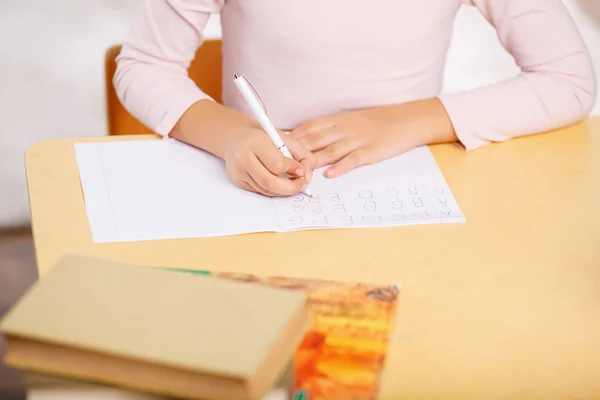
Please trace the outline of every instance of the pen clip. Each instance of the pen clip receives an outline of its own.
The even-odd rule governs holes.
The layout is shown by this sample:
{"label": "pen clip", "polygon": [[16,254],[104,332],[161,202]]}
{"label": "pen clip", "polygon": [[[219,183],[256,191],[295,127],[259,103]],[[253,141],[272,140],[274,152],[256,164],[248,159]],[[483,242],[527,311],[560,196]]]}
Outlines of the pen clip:
{"label": "pen clip", "polygon": [[267,113],[267,109],[265,104],[262,99],[260,95],[256,90],[249,80],[243,75],[241,77],[247,82],[251,89],[254,93],[261,104],[262,108],[266,115]]}

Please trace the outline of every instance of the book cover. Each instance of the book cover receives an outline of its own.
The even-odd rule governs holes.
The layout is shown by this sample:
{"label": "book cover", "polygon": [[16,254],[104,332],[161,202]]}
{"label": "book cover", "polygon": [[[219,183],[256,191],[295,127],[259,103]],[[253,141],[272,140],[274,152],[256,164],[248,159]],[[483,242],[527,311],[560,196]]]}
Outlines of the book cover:
{"label": "book cover", "polygon": [[0,322],[0,331],[5,335],[6,345],[4,360],[7,365],[29,371],[127,388],[132,390],[193,399],[261,398],[277,382],[309,327],[310,321],[306,294],[268,287],[251,286],[240,282],[212,278],[194,279],[159,269],[78,256],[64,258],[41,280],[28,291]]}
{"label": "book cover", "polygon": [[295,353],[293,361],[293,400],[375,400],[378,395],[399,298],[400,285],[374,285],[359,283],[303,279],[271,276],[267,277],[253,275],[206,271],[199,271],[176,269],[175,271],[197,275],[208,275],[219,278],[306,292],[308,296],[309,314],[312,321],[312,327]]}

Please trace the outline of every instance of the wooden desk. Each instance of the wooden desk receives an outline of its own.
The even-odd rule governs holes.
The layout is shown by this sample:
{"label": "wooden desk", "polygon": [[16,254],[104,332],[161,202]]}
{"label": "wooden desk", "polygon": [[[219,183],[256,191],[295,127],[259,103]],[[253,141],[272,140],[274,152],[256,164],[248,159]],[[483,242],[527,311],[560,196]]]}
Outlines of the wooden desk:
{"label": "wooden desk", "polygon": [[[39,272],[42,276],[64,254],[71,252],[142,264],[376,282],[403,283],[396,332],[393,337],[382,394],[384,399],[583,399],[600,398],[600,117],[558,132],[516,140],[466,153],[451,145],[433,146],[432,151],[467,219],[467,223],[360,230],[321,231],[132,243],[95,244],[91,242],[73,149],[74,140],[56,140],[35,145],[27,152],[26,163]],[[129,137],[104,138],[98,141],[133,139]],[[154,136],[134,137],[146,141]]]}

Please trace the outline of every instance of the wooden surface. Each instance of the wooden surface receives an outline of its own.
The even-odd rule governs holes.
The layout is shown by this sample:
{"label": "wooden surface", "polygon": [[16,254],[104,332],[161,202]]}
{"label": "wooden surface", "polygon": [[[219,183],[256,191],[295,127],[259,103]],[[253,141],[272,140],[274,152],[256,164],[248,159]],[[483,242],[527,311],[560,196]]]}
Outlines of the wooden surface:
{"label": "wooden surface", "polygon": [[[401,282],[402,288],[396,331],[393,336],[382,393],[383,399],[583,399],[600,398],[600,182],[600,119],[596,118],[568,129],[492,145],[467,154],[453,145],[433,145],[432,151],[466,218],[467,223],[368,229],[256,234],[229,237],[148,242],[95,244],[91,243],[73,149],[74,140],[57,140],[33,145],[26,157],[34,234],[39,271],[42,276],[61,255],[70,252],[152,265],[387,283]],[[94,140],[152,140],[155,136],[98,138]]]}
{"label": "wooden surface", "polygon": [[[116,45],[109,48],[105,55],[105,89],[108,130],[109,135],[149,134],[153,132],[134,117],[124,108],[117,96],[113,83],[113,77],[117,66],[115,60],[121,50],[121,45]],[[222,52],[220,39],[207,39],[197,51],[195,57],[188,70],[189,77],[200,88],[217,102],[221,102],[222,72]]]}

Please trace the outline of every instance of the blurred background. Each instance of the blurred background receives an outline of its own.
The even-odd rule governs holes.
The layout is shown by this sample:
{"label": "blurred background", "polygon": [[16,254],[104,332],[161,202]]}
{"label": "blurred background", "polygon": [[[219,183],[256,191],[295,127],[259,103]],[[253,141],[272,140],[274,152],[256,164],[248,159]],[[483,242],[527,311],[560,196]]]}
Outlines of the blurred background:
{"label": "blurred background", "polygon": [[[0,317],[36,278],[35,257],[29,229],[29,211],[24,164],[24,153],[33,143],[56,138],[101,136],[106,134],[104,83],[104,52],[109,46],[121,42],[129,30],[131,17],[142,0],[0,0]],[[463,7],[458,16],[446,70],[445,91],[458,91],[497,81],[514,75],[518,71],[511,58],[501,47],[493,29],[473,7]],[[600,0],[563,0],[577,24],[590,50],[600,77]],[[25,399],[18,374],[0,365],[0,400]],[[220,37],[221,31],[218,16],[213,16],[206,30],[206,37]],[[600,101],[594,108],[593,114],[600,115]]]}

